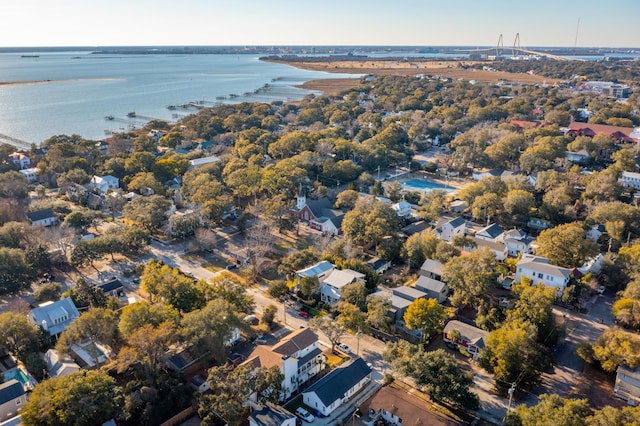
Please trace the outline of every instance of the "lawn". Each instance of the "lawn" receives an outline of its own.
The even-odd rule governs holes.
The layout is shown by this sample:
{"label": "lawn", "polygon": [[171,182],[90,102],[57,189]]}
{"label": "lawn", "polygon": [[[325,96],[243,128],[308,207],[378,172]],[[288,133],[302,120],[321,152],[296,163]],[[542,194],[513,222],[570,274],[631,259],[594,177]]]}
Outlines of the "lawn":
{"label": "lawn", "polygon": [[226,268],[227,263],[223,261],[219,260],[213,260],[202,264],[202,268],[203,267],[212,272],[217,272],[221,270]]}

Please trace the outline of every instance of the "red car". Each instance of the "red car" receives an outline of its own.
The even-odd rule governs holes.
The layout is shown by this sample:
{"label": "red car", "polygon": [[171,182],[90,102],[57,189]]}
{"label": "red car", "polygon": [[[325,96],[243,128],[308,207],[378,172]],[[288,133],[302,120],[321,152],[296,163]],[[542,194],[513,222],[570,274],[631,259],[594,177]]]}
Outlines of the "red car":
{"label": "red car", "polygon": [[308,312],[303,311],[299,311],[298,314],[300,317],[305,318],[309,318],[310,316]]}

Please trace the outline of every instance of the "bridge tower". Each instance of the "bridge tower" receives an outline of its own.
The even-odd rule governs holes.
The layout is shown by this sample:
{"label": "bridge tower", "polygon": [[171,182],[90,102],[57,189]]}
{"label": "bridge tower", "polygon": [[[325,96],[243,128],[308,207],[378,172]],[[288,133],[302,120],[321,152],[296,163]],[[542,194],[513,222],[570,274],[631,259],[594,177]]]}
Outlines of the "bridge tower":
{"label": "bridge tower", "polygon": [[503,54],[504,46],[503,38],[503,34],[500,34],[499,37],[496,47],[496,58],[500,58]]}
{"label": "bridge tower", "polygon": [[520,38],[519,33],[517,33],[515,38],[512,50],[512,57],[516,57],[517,55],[518,54],[522,52],[520,44]]}

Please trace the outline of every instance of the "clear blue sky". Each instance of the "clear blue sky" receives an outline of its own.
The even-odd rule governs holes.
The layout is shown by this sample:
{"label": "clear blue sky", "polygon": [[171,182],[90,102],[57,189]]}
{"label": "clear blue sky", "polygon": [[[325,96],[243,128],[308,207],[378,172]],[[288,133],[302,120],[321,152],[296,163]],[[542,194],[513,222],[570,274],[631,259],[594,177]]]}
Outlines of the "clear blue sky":
{"label": "clear blue sky", "polygon": [[516,33],[520,33],[522,46],[573,46],[579,17],[578,46],[640,47],[640,0],[510,0],[191,0],[0,0],[0,46],[189,45],[494,45],[500,33],[504,34],[505,45],[512,45]]}

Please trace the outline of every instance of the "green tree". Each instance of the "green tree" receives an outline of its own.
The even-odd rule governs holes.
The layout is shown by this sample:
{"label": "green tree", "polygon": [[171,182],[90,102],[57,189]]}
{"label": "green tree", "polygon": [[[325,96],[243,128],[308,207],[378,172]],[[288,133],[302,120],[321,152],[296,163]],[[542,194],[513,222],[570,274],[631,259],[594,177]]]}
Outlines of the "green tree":
{"label": "green tree", "polygon": [[405,241],[403,249],[403,256],[407,261],[409,263],[410,267],[415,269],[420,268],[426,259],[430,259],[434,257],[439,240],[435,234],[430,229],[416,234],[412,235]]}
{"label": "green tree", "polygon": [[80,371],[64,377],[48,379],[36,386],[27,403],[21,412],[22,422],[27,426],[53,425],[86,426],[92,426],[101,424],[113,418],[122,406],[121,389],[116,386],[115,380],[102,370]]}
{"label": "green tree", "polygon": [[346,333],[346,328],[339,322],[330,318],[329,316],[321,316],[312,318],[309,322],[309,327],[314,330],[322,332],[327,338],[331,344],[331,352],[334,353],[335,345],[339,343],[341,338]]}
{"label": "green tree", "polygon": [[367,299],[367,315],[366,320],[368,325],[372,327],[386,332],[390,331],[391,320],[388,315],[388,311],[391,306],[391,302],[387,299],[376,295],[370,295]]}
{"label": "green tree", "polygon": [[598,361],[604,370],[610,372],[615,371],[619,365],[623,364],[631,368],[634,368],[640,365],[640,338],[634,334],[615,328],[611,328],[603,332],[592,346],[593,354],[593,358]]}
{"label": "green tree", "polygon": [[82,233],[86,233],[88,228],[95,225],[98,219],[102,217],[101,213],[88,210],[85,209],[75,210],[67,215],[61,225],[73,228]]}
{"label": "green tree", "polygon": [[175,323],[167,321],[157,326],[150,324],[146,324],[134,330],[126,339],[126,344],[118,353],[118,371],[121,373],[135,365],[142,365],[144,373],[148,376],[154,377],[158,377],[163,365],[164,358],[169,351],[172,344],[177,341],[177,336]]}
{"label": "green tree", "polygon": [[360,197],[359,192],[351,189],[342,191],[338,194],[335,205],[338,209],[339,208],[346,210],[350,210],[354,208],[359,197]]}
{"label": "green tree", "polygon": [[321,256],[312,248],[304,248],[306,249],[299,250],[292,253],[283,258],[278,268],[279,273],[286,276],[289,279],[293,279],[296,271],[302,269],[319,261]]}
{"label": "green tree", "polygon": [[83,313],[67,327],[60,337],[55,349],[64,354],[70,354],[72,345],[81,342],[89,342],[90,346],[86,350],[92,357],[96,365],[99,365],[100,350],[97,345],[101,344],[113,349],[115,348],[119,338],[116,312],[111,310],[102,308],[93,308]]}
{"label": "green tree", "polygon": [[413,301],[408,307],[404,315],[403,319],[409,329],[414,329],[421,332],[423,341],[427,341],[442,328],[443,323],[447,316],[446,312],[436,299],[427,299],[421,298]]}
{"label": "green tree", "polygon": [[33,278],[33,271],[26,262],[25,256],[22,250],[15,248],[8,248],[0,247],[0,293],[5,294],[19,290],[28,286]]}
{"label": "green tree", "polygon": [[552,306],[557,294],[556,289],[552,287],[548,288],[541,284],[535,285],[528,283],[518,283],[512,287],[512,291],[518,298],[513,308],[508,310],[507,317],[507,321],[519,320],[523,321],[527,321],[535,325],[538,331],[538,341],[545,343],[555,330],[555,326],[552,311]]}
{"label": "green tree", "polygon": [[464,373],[455,358],[447,353],[442,349],[438,349],[430,352],[418,351],[405,366],[404,373],[414,379],[418,387],[429,395],[432,399],[463,407],[468,410],[476,410],[479,406],[478,396],[470,390],[474,377],[469,373]]}
{"label": "green tree", "polygon": [[497,263],[495,256],[488,248],[482,248],[475,251],[468,256],[460,257],[454,257],[445,264],[443,270],[443,279],[453,291],[451,298],[451,302],[454,306],[467,305],[475,307],[479,307],[486,303],[488,295],[498,276]]}
{"label": "green tree", "polygon": [[276,315],[278,312],[278,307],[275,305],[271,304],[267,306],[266,306],[262,312],[262,322],[270,326],[272,325],[274,320],[276,319]]}
{"label": "green tree", "polygon": [[586,426],[636,426],[640,425],[640,407],[629,407],[629,406],[618,409],[610,406],[606,406],[601,409],[594,412],[593,416],[587,417],[586,422]]}
{"label": "green tree", "polygon": [[341,290],[341,299],[355,306],[359,309],[364,309],[366,303],[367,291],[366,286],[364,282],[355,282],[344,286]]}
{"label": "green tree", "polygon": [[342,224],[342,229],[345,236],[352,239],[356,244],[365,246],[372,245],[376,245],[381,242],[383,238],[399,230],[399,223],[397,215],[390,205],[376,200],[372,196],[358,201],[355,208],[351,211],[345,214]]}
{"label": "green tree", "polygon": [[583,228],[575,223],[570,223],[557,226],[553,228],[542,231],[537,239],[538,247],[537,254],[548,258],[552,264],[570,268],[582,265],[587,258],[598,253],[599,249],[597,245],[594,241],[586,239],[586,234]]}
{"label": "green tree", "polygon": [[34,296],[37,302],[41,303],[48,301],[55,301],[59,300],[61,293],[62,285],[57,282],[52,282],[41,285],[35,292]]}
{"label": "green tree", "polygon": [[341,302],[338,307],[339,315],[337,321],[347,329],[355,333],[360,332],[366,332],[367,330],[366,315],[356,306],[347,302]]}
{"label": "green tree", "polygon": [[583,426],[587,424],[586,419],[589,415],[591,411],[587,400],[574,398],[568,399],[563,398],[555,394],[543,394],[536,405],[529,407],[523,404],[517,406],[514,412],[510,413],[507,419],[507,425],[534,426],[558,425],[569,426]]}
{"label": "green tree", "polygon": [[26,316],[12,312],[0,313],[0,344],[3,350],[12,354],[20,360],[24,362],[28,354],[37,352],[40,345],[40,333],[38,328],[30,322]]}
{"label": "green tree", "polygon": [[267,291],[268,295],[275,299],[280,299],[287,295],[289,291],[289,288],[286,281],[280,280],[273,280],[269,283],[269,287]]}
{"label": "green tree", "polygon": [[538,383],[541,375],[548,365],[548,359],[544,348],[536,341],[537,329],[532,323],[517,321],[512,321],[506,323],[500,328],[491,332],[487,338],[486,345],[479,357],[479,365],[495,376],[496,389],[502,394],[506,394],[508,388],[514,383],[519,387],[526,389],[530,388]]}
{"label": "green tree", "polygon": [[121,334],[126,338],[138,329],[146,325],[150,325],[154,328],[165,322],[169,322],[176,325],[179,323],[179,314],[177,310],[170,305],[160,304],[153,304],[143,301],[125,306],[122,310],[118,326]]}
{"label": "green tree", "polygon": [[139,197],[134,199],[126,205],[123,210],[124,217],[129,220],[138,223],[148,230],[152,231],[160,227],[167,219],[167,213],[171,206],[171,202],[165,198],[159,195],[152,195],[147,197]]}
{"label": "green tree", "polygon": [[197,353],[202,355],[206,355],[220,363],[226,362],[226,348],[230,345],[230,341],[234,329],[239,329],[243,324],[235,308],[227,302],[223,300],[210,300],[204,308],[185,314],[182,320],[183,335],[186,342],[193,346]]}
{"label": "green tree", "polygon": [[188,312],[202,307],[204,302],[204,293],[202,287],[195,285],[192,278],[181,273],[179,269],[151,260],[147,264],[141,276],[141,285],[142,289],[149,293],[152,302],[157,299],[165,302],[171,305],[181,312]]}

